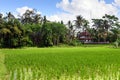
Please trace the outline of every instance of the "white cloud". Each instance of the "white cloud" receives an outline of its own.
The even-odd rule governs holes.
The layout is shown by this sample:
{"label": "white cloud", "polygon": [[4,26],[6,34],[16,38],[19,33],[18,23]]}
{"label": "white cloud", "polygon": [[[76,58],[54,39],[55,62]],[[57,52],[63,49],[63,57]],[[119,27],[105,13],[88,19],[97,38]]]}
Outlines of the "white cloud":
{"label": "white cloud", "polygon": [[18,8],[15,10],[19,13],[17,14],[23,15],[24,14],[26,10],[33,10],[33,9],[26,6],[23,7],[19,8]]}
{"label": "white cloud", "polygon": [[4,12],[0,12],[1,13],[4,18],[6,14]]}
{"label": "white cloud", "polygon": [[47,19],[51,21],[56,21],[54,22],[59,21],[59,23],[62,19],[64,22],[65,23],[67,23],[68,20],[75,20],[75,16],[67,13],[57,13],[59,14],[50,15],[52,16],[47,16]]}
{"label": "white cloud", "polygon": [[41,12],[37,11],[37,14],[43,14]]}
{"label": "white cloud", "polygon": [[47,15],[47,19],[51,21],[61,21],[61,19],[57,16],[59,15],[53,15],[48,17]]}
{"label": "white cloud", "polygon": [[[119,10],[118,9],[114,4],[108,4],[103,0],[71,0],[73,1],[66,0],[62,0],[62,1],[56,4],[56,7],[61,9],[66,12],[64,12],[50,16],[50,20],[52,17],[53,21],[54,19],[59,20],[64,20],[64,22],[68,22],[66,21],[75,19],[75,16],[80,15],[81,15],[85,18],[89,20],[93,18],[100,18],[106,14],[117,15],[118,15]],[[119,2],[120,2],[120,0],[115,0]]]}
{"label": "white cloud", "polygon": [[[26,6],[19,8],[16,9],[17,13],[21,16],[22,15],[27,11],[25,10],[32,10],[34,9]],[[37,14],[41,14],[41,12],[37,11]]]}
{"label": "white cloud", "polygon": [[120,6],[120,0],[114,0],[116,5],[119,6]]}

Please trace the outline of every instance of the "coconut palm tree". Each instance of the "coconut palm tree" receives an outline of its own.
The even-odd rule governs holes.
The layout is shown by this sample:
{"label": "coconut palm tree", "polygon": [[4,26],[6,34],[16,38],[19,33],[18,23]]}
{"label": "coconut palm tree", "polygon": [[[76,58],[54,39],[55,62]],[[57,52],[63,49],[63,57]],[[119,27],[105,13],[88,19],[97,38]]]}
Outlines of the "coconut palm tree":
{"label": "coconut palm tree", "polygon": [[74,31],[73,26],[71,21],[68,21],[67,26],[68,24],[68,34],[69,42],[71,42],[73,40],[74,36]]}
{"label": "coconut palm tree", "polygon": [[[108,34],[111,28],[112,32],[114,32],[115,29],[115,33],[116,35],[116,29],[118,26],[119,26],[118,19],[117,17],[113,15],[108,15],[106,13],[104,17],[103,15],[103,26],[107,37],[109,34]],[[115,28],[115,27],[116,27],[116,28]]]}
{"label": "coconut palm tree", "polygon": [[103,36],[104,29],[103,24],[103,20],[101,19],[92,19],[93,23],[93,27],[94,27],[96,33],[95,34],[96,37],[95,37],[99,43],[100,39],[100,38],[104,37]]}
{"label": "coconut palm tree", "polygon": [[86,20],[80,15],[75,18],[77,19],[73,21],[75,21],[75,25],[76,29],[78,29],[82,28],[83,24],[83,22]]}
{"label": "coconut palm tree", "polygon": [[8,12],[6,17],[3,18],[7,21],[10,21],[15,19],[15,16],[10,12]]}
{"label": "coconut palm tree", "polygon": [[103,25],[105,30],[107,31],[113,27],[114,27],[117,22],[118,22],[118,18],[113,15],[107,15],[106,13],[104,17],[103,15],[104,24]]}

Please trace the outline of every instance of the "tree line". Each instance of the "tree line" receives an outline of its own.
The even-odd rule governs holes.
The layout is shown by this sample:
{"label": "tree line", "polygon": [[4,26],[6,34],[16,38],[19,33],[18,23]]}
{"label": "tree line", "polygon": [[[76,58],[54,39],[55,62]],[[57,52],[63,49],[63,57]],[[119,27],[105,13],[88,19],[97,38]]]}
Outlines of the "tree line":
{"label": "tree line", "polygon": [[101,19],[92,19],[93,24],[92,27],[89,25],[89,21],[85,19],[81,16],[77,16],[76,19],[77,20],[70,21],[66,24],[63,23],[63,21],[59,22],[52,22],[47,20],[45,15],[43,18],[39,13],[38,15],[36,10],[26,10],[26,12],[21,16],[18,17],[20,18],[16,18],[10,11],[6,16],[2,16],[4,15],[0,13],[0,47],[3,48],[14,48],[26,46],[30,46],[45,47],[57,45],[62,44],[70,44],[77,40],[79,44],[80,43],[79,38],[75,35],[79,32],[82,32],[86,30],[90,33],[92,37],[92,41],[97,42],[101,41],[105,41],[114,42],[119,40],[120,36],[120,25],[119,20],[116,16],[112,15],[107,15],[107,14]]}

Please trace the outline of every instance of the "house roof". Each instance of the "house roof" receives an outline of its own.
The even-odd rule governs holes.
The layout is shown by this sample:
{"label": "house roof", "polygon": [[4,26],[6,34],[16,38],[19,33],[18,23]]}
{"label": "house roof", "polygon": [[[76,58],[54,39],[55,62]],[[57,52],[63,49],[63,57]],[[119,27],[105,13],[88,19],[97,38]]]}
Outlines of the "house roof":
{"label": "house roof", "polygon": [[82,32],[78,35],[83,36],[90,36],[90,33],[85,31],[86,32]]}
{"label": "house roof", "polygon": [[[79,34],[78,35],[80,40],[92,40],[91,35],[89,32],[85,31],[83,32],[79,32]],[[84,37],[83,38],[83,36],[84,36]]]}

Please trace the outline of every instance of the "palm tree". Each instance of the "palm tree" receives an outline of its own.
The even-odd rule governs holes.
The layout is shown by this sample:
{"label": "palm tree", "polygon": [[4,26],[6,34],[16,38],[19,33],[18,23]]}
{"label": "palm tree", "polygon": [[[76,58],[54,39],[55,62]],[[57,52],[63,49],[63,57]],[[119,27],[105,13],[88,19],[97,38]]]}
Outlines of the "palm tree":
{"label": "palm tree", "polygon": [[2,18],[3,14],[0,13],[0,20]]}
{"label": "palm tree", "polygon": [[3,14],[0,13],[0,27],[2,27],[4,22],[3,18]]}
{"label": "palm tree", "polygon": [[41,21],[41,15],[40,14],[36,14],[36,15],[32,17],[34,18],[33,22],[37,24],[41,22],[40,19]]}
{"label": "palm tree", "polygon": [[117,21],[118,23],[118,18],[113,15],[108,15],[106,13],[104,17],[103,15],[104,24],[103,24],[106,31],[107,31],[114,26],[114,23],[115,25]]}
{"label": "palm tree", "polygon": [[101,19],[92,19],[93,23],[93,27],[96,27],[94,28],[96,31],[95,35],[98,42],[101,40],[99,39],[103,37],[104,28],[103,25],[103,20]]}
{"label": "palm tree", "polygon": [[83,24],[83,31],[90,29],[89,28],[89,21],[84,19]]}
{"label": "palm tree", "polygon": [[8,15],[7,16],[3,18],[7,21],[11,21],[15,19],[14,15],[10,12],[6,14]]}
{"label": "palm tree", "polygon": [[83,25],[83,23],[85,19],[80,15],[76,17],[76,20],[74,20],[75,22],[76,29],[80,29]]}
{"label": "palm tree", "polygon": [[71,22],[72,21],[68,21],[67,26],[68,24],[68,34],[69,42],[71,42],[72,41],[74,37],[74,33],[73,26]]}
{"label": "palm tree", "polygon": [[34,11],[32,10],[26,10],[26,11],[21,17],[21,22],[24,23],[32,23],[33,19],[32,21],[32,16],[34,13]]}
{"label": "palm tree", "polygon": [[[120,25],[118,24],[118,18],[113,15],[107,15],[106,13],[105,16],[103,16],[103,26],[106,34],[106,38],[108,36],[108,33],[109,33],[110,29],[112,29],[113,33],[115,29],[115,25],[117,27]],[[113,29],[112,28],[113,28]],[[116,31],[115,32],[116,32]]]}
{"label": "palm tree", "polygon": [[75,31],[78,30],[78,32],[80,28],[83,32],[84,31],[87,30],[89,27],[89,21],[85,19],[80,15],[75,18],[77,19],[73,21],[75,21],[75,26],[74,24],[75,28],[76,26]]}

